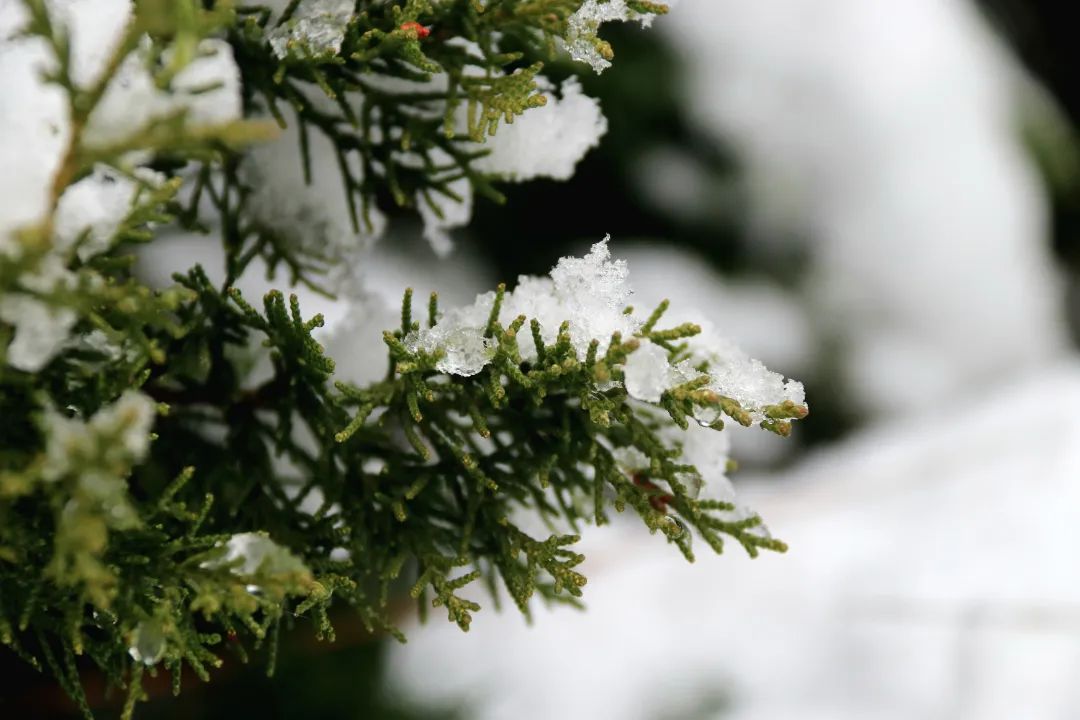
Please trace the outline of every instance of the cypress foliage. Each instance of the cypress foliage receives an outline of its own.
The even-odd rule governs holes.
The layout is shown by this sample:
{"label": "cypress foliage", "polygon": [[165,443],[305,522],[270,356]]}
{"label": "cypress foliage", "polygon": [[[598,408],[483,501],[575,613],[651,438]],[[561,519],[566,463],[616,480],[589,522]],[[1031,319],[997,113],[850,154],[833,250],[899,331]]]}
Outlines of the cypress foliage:
{"label": "cypress foliage", "polygon": [[[399,325],[386,331],[386,378],[362,387],[335,379],[335,363],[313,335],[324,319],[306,314],[296,296],[245,297],[233,286],[258,258],[282,280],[331,292],[326,276],[342,259],[316,242],[300,242],[250,212],[254,188],[243,172],[250,150],[287,127],[298,130],[307,174],[309,139],[315,132],[332,141],[355,232],[371,229],[379,207],[460,201],[458,186],[500,200],[497,178],[476,168],[488,138],[546,101],[539,60],[562,50],[610,61],[612,50],[596,33],[609,10],[631,19],[665,11],[654,3],[587,0],[360,0],[335,17],[328,3],[290,1],[280,10],[213,0],[140,0],[95,80],[79,82],[68,31],[46,0],[25,0],[24,42],[44,42],[52,59],[47,81],[65,97],[68,132],[41,221],[20,226],[0,247],[0,641],[32,665],[50,673],[90,717],[74,658],[88,656],[127,697],[122,715],[130,717],[141,697],[143,673],[191,673],[207,681],[225,652],[266,654],[270,673],[280,627],[307,626],[320,638],[333,640],[330,606],[351,608],[368,628],[401,635],[388,611],[392,597],[405,592],[467,630],[480,605],[460,592],[470,583],[502,584],[523,614],[534,596],[576,604],[586,583],[574,545],[581,525],[607,523],[612,512],[632,512],[692,561],[694,534],[719,553],[729,537],[750,553],[786,548],[732,501],[698,496],[701,477],[670,434],[696,420],[722,430],[724,418],[785,435],[806,410],[800,399],[750,405],[718,391],[708,363],[689,365],[698,325],[662,328],[665,305],[624,332],[579,342],[568,316],[556,332],[534,317],[502,313],[512,291],[500,286],[474,339],[484,350],[482,366],[470,375],[446,369],[452,346],[422,340],[443,325],[436,296],[421,313],[406,290]],[[193,106],[177,105],[117,137],[103,139],[93,126],[112,85],[134,63],[148,69],[157,93],[175,98],[186,71],[224,40],[239,72],[243,116],[199,123]],[[170,287],[151,287],[135,272],[136,250],[170,228],[204,231],[225,250],[225,282],[216,284],[202,267],[179,268]],[[103,239],[91,226],[62,241],[62,198],[88,179],[128,190],[131,202]],[[659,402],[636,396],[626,375],[629,359],[647,346],[687,374],[657,390]],[[265,381],[250,387],[241,357],[253,343],[266,347],[273,369]],[[56,326],[63,341],[30,348],[27,337]],[[540,516],[553,530],[546,538],[526,531],[525,516]],[[186,86],[193,102],[216,87]],[[632,449],[640,467],[630,472],[623,456]]]}

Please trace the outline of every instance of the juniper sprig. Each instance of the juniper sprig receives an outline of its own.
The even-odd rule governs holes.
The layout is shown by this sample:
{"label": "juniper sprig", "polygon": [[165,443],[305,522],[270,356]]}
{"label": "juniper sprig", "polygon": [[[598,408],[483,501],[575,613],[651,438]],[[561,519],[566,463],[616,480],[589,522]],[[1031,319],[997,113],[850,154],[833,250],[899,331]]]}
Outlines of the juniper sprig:
{"label": "juniper sprig", "polygon": [[[324,317],[306,314],[297,295],[274,290],[260,298],[245,296],[236,285],[260,266],[284,285],[330,294],[356,258],[351,252],[381,232],[388,204],[418,210],[436,238],[475,192],[497,199],[500,178],[533,176],[496,156],[559,120],[558,105],[590,119],[563,158],[534,174],[565,175],[603,129],[597,108],[572,84],[557,93],[541,74],[542,61],[564,50],[601,68],[612,52],[597,35],[601,21],[649,18],[663,6],[618,0],[406,0],[391,2],[304,0],[258,5],[220,1],[108,0],[117,12],[86,15],[83,3],[25,0],[4,62],[42,74],[25,98],[24,113],[57,132],[32,136],[27,151],[45,177],[29,205],[12,203],[0,217],[0,642],[35,667],[50,671],[89,718],[78,669],[85,657],[126,693],[125,718],[143,697],[142,674],[168,671],[178,692],[184,671],[206,680],[227,653],[265,652],[271,672],[280,629],[308,625],[320,639],[334,639],[329,610],[349,608],[367,628],[399,636],[391,601],[406,593],[467,630],[480,605],[466,585],[502,586],[524,614],[534,596],[576,604],[586,582],[574,544],[583,528],[631,512],[693,560],[695,535],[718,553],[728,537],[750,552],[786,549],[729,490],[726,452],[710,445],[726,419],[785,435],[806,412],[800,385],[769,372],[697,324],[660,328],[666,304],[644,319],[629,309],[626,270],[600,242],[586,258],[564,258],[547,278],[526,278],[443,313],[433,295],[422,318],[406,290],[399,325],[385,331],[386,373],[372,382],[350,382],[323,345]],[[186,232],[222,249],[222,273],[199,265],[172,268],[171,283],[151,283],[140,264],[144,248]],[[323,205],[344,202],[349,224],[334,224]],[[275,184],[290,171],[303,182]]]}

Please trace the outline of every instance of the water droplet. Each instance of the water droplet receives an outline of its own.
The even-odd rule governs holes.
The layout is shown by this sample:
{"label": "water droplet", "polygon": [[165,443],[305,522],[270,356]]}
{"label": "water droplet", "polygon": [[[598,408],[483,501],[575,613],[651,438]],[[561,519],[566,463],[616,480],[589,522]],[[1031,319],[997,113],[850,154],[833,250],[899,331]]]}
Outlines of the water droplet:
{"label": "water droplet", "polygon": [[700,475],[694,474],[685,474],[680,479],[685,487],[686,495],[693,499],[698,499],[704,484],[704,480]]}
{"label": "water droplet", "polygon": [[153,619],[140,622],[133,634],[129,654],[136,662],[140,662],[150,667],[160,661],[164,654],[167,646],[164,629],[160,621]]}
{"label": "water droplet", "polygon": [[666,516],[662,521],[665,527],[664,533],[671,539],[681,538],[689,535],[689,528],[684,521],[677,517],[673,516]]}
{"label": "water droplet", "polygon": [[696,421],[703,427],[710,427],[720,419],[722,414],[721,410],[717,407],[713,406],[699,406],[694,408],[693,414]]}
{"label": "water droplet", "polygon": [[670,529],[667,534],[670,539],[684,545],[688,548],[692,545],[693,536],[688,525],[678,517],[672,516],[668,516],[664,521]]}
{"label": "water droplet", "polygon": [[110,613],[100,612],[97,610],[92,610],[92,616],[95,621],[106,621],[113,625],[118,624],[118,618]]}

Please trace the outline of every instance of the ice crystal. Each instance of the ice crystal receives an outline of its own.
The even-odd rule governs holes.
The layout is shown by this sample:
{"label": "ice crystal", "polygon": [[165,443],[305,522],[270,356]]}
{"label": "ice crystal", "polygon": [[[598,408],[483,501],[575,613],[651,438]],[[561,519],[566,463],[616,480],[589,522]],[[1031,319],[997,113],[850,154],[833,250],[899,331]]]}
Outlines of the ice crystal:
{"label": "ice crystal", "polygon": [[[592,246],[590,253],[583,258],[563,257],[550,274],[550,284],[542,282],[521,282],[511,301],[504,304],[503,318],[511,319],[520,314],[539,320],[544,342],[555,342],[559,325],[568,320],[571,343],[583,359],[592,340],[599,341],[599,353],[604,353],[613,334],[618,333],[628,339],[636,330],[639,323],[624,311],[633,293],[628,281],[629,271],[624,260],[612,260],[606,239]],[[532,343],[525,342],[522,355],[527,358],[536,357]]]}
{"label": "ice crystal", "polygon": [[566,48],[574,60],[588,63],[598,74],[610,66],[612,53],[610,46],[596,36],[601,25],[606,22],[636,20],[645,26],[649,25],[654,15],[636,12],[628,7],[626,0],[587,0],[567,20]]}
{"label": "ice crystal", "polygon": [[226,553],[220,560],[204,563],[203,566],[211,569],[236,563],[231,572],[245,576],[252,576],[258,573],[264,573],[271,576],[295,573],[308,573],[307,569],[301,561],[287,549],[277,544],[264,533],[249,532],[232,535],[225,545]]}
{"label": "ice crystal", "polygon": [[275,28],[268,36],[272,50],[280,60],[290,56],[299,59],[330,57],[337,54],[341,49],[355,4],[352,0],[302,0],[293,15],[284,23]]}
{"label": "ice crystal", "polygon": [[650,458],[635,446],[624,446],[611,449],[611,454],[620,468],[629,473],[641,470],[647,470],[650,465]]}
{"label": "ice crystal", "polygon": [[423,350],[429,354],[440,350],[443,354],[436,366],[439,371],[460,376],[471,376],[481,371],[493,357],[495,349],[494,339],[484,337],[484,330],[494,296],[492,292],[479,297],[473,305],[453,310],[445,314],[433,328],[411,333],[405,338],[405,344],[412,351]]}

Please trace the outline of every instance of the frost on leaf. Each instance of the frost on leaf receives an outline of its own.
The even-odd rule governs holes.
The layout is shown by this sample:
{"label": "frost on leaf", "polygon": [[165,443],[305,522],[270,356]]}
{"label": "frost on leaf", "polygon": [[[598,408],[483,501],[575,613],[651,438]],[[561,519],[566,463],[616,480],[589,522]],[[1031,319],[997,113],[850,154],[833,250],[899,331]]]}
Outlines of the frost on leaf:
{"label": "frost on leaf", "polygon": [[341,49],[355,4],[352,0],[302,0],[291,17],[272,31],[268,38],[274,53],[280,60],[290,56],[299,59],[323,58],[336,55]]}

